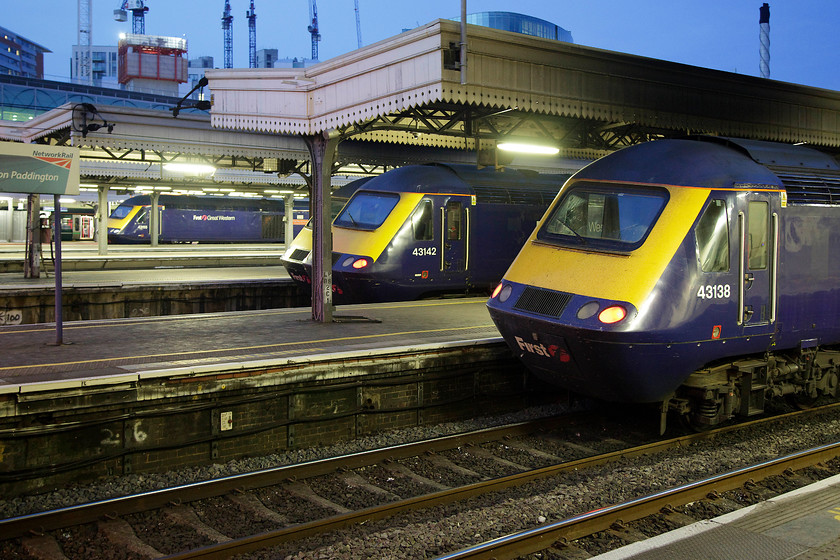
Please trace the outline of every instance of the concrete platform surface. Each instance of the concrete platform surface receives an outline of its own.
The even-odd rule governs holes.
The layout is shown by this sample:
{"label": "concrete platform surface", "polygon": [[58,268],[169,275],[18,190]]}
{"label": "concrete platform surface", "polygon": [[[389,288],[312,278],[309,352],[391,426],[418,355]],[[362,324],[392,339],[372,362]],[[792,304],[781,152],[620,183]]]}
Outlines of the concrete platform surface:
{"label": "concrete platform surface", "polygon": [[0,393],[25,391],[27,384],[83,387],[102,382],[113,376],[137,377],[199,374],[206,371],[246,367],[246,363],[343,353],[351,360],[386,348],[431,345],[447,346],[501,339],[487,312],[484,297],[366,305],[343,306],[336,309],[336,322],[325,324],[312,322],[310,308],[281,309],[245,312],[72,322],[65,323],[62,331],[64,344],[56,346],[57,334],[54,324],[0,326]]}
{"label": "concrete platform surface", "polygon": [[739,559],[784,560],[824,560],[840,558],[840,474],[828,479],[769,500],[707,521],[699,522],[677,530],[597,556],[597,560],[722,560]]}

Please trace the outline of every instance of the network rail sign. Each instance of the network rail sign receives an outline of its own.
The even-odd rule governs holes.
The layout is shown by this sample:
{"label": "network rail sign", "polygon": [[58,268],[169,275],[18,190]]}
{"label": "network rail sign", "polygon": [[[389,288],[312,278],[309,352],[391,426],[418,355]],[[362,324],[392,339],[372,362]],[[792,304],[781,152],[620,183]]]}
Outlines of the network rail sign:
{"label": "network rail sign", "polygon": [[79,195],[80,159],[80,150],[76,147],[62,147],[34,144],[27,144],[11,142],[0,142],[0,192],[13,193],[68,195]]}

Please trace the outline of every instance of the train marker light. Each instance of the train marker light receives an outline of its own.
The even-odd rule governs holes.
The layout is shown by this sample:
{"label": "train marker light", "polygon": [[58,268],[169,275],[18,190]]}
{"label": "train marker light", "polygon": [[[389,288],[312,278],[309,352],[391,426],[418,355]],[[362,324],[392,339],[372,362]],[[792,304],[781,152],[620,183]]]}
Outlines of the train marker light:
{"label": "train marker light", "polygon": [[355,269],[360,269],[364,268],[368,266],[369,262],[368,260],[364,258],[360,258],[355,261],[352,266]]}
{"label": "train marker light", "polygon": [[502,283],[499,283],[493,291],[491,297],[491,299],[496,297],[502,289],[503,285]]}
{"label": "train marker light", "polygon": [[606,308],[597,316],[602,323],[609,324],[613,324],[623,320],[626,316],[626,310],[620,306],[615,305]]}

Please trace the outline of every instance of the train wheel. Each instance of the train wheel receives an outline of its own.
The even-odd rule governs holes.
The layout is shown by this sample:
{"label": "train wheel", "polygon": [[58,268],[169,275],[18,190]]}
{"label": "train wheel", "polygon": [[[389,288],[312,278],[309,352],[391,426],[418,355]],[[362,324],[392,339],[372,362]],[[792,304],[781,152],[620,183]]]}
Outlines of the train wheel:
{"label": "train wheel", "polygon": [[815,404],[818,398],[816,395],[800,394],[790,394],[786,398],[790,405],[800,410],[806,410],[812,408]]}
{"label": "train wheel", "polygon": [[725,420],[721,418],[722,403],[714,400],[698,400],[692,402],[692,409],[684,414],[680,415],[680,422],[687,428],[698,433],[707,431],[717,427]]}

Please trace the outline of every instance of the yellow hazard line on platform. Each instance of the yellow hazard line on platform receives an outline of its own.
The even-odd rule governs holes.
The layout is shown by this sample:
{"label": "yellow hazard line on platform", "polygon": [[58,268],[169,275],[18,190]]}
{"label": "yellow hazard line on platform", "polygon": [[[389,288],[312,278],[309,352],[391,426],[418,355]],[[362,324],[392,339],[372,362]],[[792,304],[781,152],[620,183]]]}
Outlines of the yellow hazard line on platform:
{"label": "yellow hazard line on platform", "polygon": [[[240,312],[225,312],[171,316],[124,318],[120,319],[107,319],[91,320],[89,324],[74,324],[80,322],[74,321],[72,325],[65,325],[62,330],[74,330],[108,328],[121,325],[134,325],[160,322],[185,321],[207,321],[217,319],[239,319],[247,317],[258,317],[275,315],[310,314],[312,309],[308,307],[272,310],[257,313],[244,311]],[[347,311],[409,308],[475,304],[476,300],[456,301],[448,301],[421,302],[394,302],[389,304],[361,305]],[[26,333],[49,332],[55,332],[55,326],[45,326],[41,323],[38,327],[29,329],[13,329],[3,330],[0,326],[0,336]]]}
{"label": "yellow hazard line on platform", "polygon": [[190,355],[248,351],[276,347],[299,345],[319,344],[342,341],[350,341],[390,337],[404,335],[412,335],[443,332],[451,332],[482,328],[496,328],[493,324],[459,327],[410,331],[330,338],[326,339],[279,343],[221,349],[186,351],[134,356],[121,356],[66,362],[46,363],[0,367],[0,371],[89,364],[109,362],[146,359],[151,358],[161,358],[175,356],[179,358]]}

